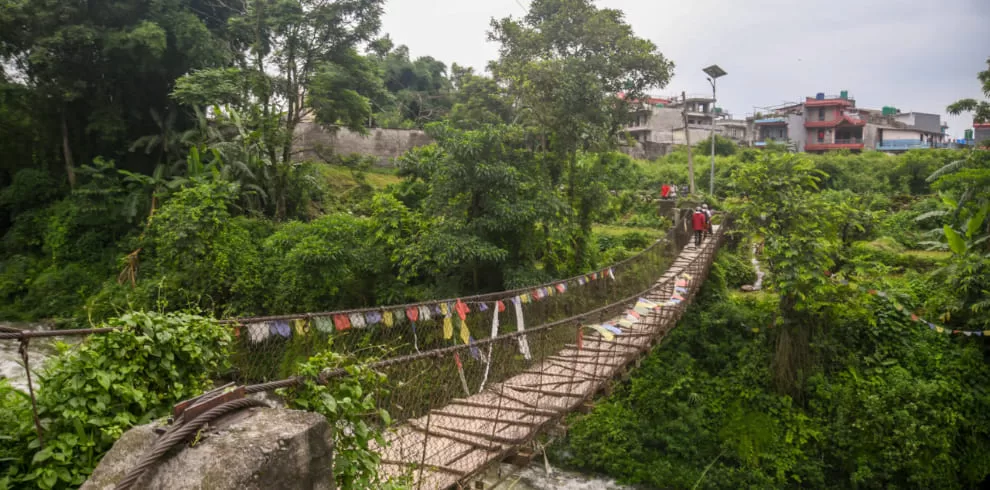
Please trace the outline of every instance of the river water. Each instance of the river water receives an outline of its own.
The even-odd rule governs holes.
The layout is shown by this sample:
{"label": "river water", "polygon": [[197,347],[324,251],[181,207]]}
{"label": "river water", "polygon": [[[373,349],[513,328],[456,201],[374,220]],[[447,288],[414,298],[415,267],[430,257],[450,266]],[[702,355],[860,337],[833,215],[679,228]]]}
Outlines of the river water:
{"label": "river water", "polygon": [[[12,386],[23,391],[27,391],[27,378],[19,351],[20,343],[16,340],[0,340],[0,378],[8,379]],[[36,373],[43,365],[45,359],[54,354],[55,350],[52,346],[53,339],[49,338],[31,339],[28,350],[32,374]],[[51,325],[42,323],[26,323],[0,322],[0,326],[22,330],[41,331],[51,330]],[[32,379],[37,389],[37,376],[33,374]]]}
{"label": "river water", "polygon": [[762,284],[765,274],[762,270],[759,262],[757,258],[757,251],[758,249],[757,245],[753,245],[752,250],[752,255],[751,262],[754,267],[756,272],[757,278],[755,282],[752,286],[755,291],[758,291],[762,289]]}
{"label": "river water", "polygon": [[[501,470],[504,477],[492,490],[634,490],[635,487],[620,485],[611,479],[595,475],[589,475],[552,468],[550,476],[547,474],[545,465],[538,456],[528,467],[520,468],[507,464],[502,464],[495,471]],[[493,470],[482,480],[490,482],[496,479]]]}

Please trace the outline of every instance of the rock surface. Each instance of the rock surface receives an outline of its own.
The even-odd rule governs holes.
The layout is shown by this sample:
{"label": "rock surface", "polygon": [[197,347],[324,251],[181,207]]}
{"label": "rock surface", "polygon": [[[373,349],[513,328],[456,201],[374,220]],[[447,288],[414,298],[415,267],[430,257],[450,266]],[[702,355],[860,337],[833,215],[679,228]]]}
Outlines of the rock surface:
{"label": "rock surface", "polygon": [[[306,489],[329,490],[333,488],[331,430],[325,418],[319,414],[281,409],[255,408],[231,415],[215,422],[202,436],[194,447],[185,445],[173,450],[145,474],[135,487],[150,490]],[[153,429],[160,424],[149,424],[131,429],[118,440],[83,486],[81,490],[112,490],[158,438]]]}

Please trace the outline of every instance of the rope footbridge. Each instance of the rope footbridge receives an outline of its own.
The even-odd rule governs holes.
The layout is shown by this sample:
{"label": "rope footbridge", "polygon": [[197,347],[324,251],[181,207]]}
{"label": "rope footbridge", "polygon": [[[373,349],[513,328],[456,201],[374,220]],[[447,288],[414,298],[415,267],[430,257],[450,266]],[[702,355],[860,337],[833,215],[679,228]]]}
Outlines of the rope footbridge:
{"label": "rope footbridge", "polygon": [[[441,407],[431,409],[423,416],[409,419],[389,432],[386,445],[374,448],[381,456],[383,474],[391,476],[413,475],[413,488],[435,490],[457,487],[527,443],[570,411],[580,408],[614,378],[649,351],[677,322],[706,277],[722,233],[717,228],[713,236],[697,248],[687,247],[647,292],[590,314],[607,320],[601,324],[573,323],[556,327],[569,332],[573,341],[503,381],[489,385],[473,395],[454,398]],[[551,328],[528,334],[540,337],[559,334]]]}

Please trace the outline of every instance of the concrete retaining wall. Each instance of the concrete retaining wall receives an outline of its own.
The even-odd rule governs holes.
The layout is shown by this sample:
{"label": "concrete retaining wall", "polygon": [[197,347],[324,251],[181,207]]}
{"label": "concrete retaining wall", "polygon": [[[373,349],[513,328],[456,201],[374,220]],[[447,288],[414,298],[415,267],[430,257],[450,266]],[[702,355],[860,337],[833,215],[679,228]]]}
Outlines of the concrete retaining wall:
{"label": "concrete retaining wall", "polygon": [[359,154],[374,157],[378,166],[393,166],[396,158],[414,148],[432,143],[432,139],[421,130],[383,129],[374,128],[369,130],[366,136],[342,128],[334,132],[329,132],[316,123],[304,122],[297,127],[295,136],[294,153],[296,160],[315,160],[320,161],[332,154],[342,155]]}

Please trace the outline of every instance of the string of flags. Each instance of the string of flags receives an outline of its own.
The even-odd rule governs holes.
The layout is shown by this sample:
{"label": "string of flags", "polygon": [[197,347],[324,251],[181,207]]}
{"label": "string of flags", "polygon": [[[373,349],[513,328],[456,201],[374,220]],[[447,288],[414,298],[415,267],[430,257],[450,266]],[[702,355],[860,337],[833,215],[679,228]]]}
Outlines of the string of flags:
{"label": "string of flags", "polygon": [[[955,335],[974,336],[980,337],[983,336],[990,337],[990,330],[966,330],[952,329],[941,326],[927,320],[895,300],[887,292],[870,288],[860,285],[854,285],[857,289],[868,294],[882,298],[891,303],[895,310],[903,314],[913,322],[925,325],[931,330],[941,334]],[[850,285],[849,281],[845,279],[838,279],[838,282],[843,285]]]}
{"label": "string of flags", "polygon": [[[624,315],[617,320],[600,324],[591,324],[583,326],[596,332],[606,341],[613,341],[615,337],[624,333],[622,328],[630,328],[643,319],[651,310],[655,311],[666,306],[673,306],[682,303],[685,299],[683,295],[688,293],[688,287],[693,278],[690,274],[683,273],[676,279],[674,294],[665,302],[660,304],[644,298],[638,298],[632,309],[627,310]],[[577,347],[579,351],[583,349],[584,339],[584,328],[580,328],[577,334]]]}
{"label": "string of flags", "polygon": [[[253,343],[259,343],[271,338],[290,338],[294,335],[307,335],[311,329],[325,335],[380,325],[386,328],[408,321],[411,327],[414,348],[419,353],[417,323],[441,319],[443,339],[452,340],[456,329],[458,338],[463,344],[472,345],[475,341],[467,325],[466,318],[473,305],[479,312],[488,312],[490,303],[496,310],[496,315],[506,310],[506,301],[513,303],[516,312],[518,329],[524,331],[524,321],[521,305],[538,302],[550,297],[567,293],[572,285],[582,286],[604,279],[616,280],[614,268],[609,268],[520,292],[510,297],[492,302],[449,300],[429,305],[419,305],[402,308],[387,308],[344,313],[330,313],[319,316],[307,315],[299,319],[249,322],[234,324],[234,334],[239,337],[242,328],[247,328],[247,339]],[[520,351],[528,360],[530,356],[525,336],[520,336]],[[471,350],[473,358],[481,358],[480,350],[473,346]]]}

